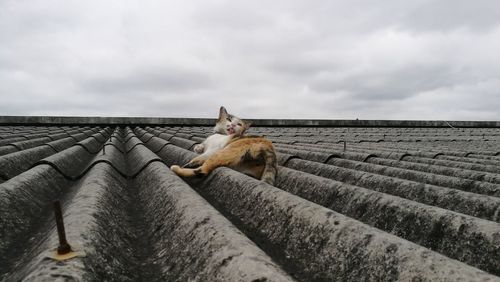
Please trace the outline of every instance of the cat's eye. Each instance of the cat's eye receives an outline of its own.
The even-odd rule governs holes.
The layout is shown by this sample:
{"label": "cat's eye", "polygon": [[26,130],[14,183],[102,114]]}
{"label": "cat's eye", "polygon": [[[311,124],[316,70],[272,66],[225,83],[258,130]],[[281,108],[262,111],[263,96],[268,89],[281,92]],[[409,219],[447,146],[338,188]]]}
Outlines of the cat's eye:
{"label": "cat's eye", "polygon": [[232,121],[231,118],[228,117],[227,119],[230,123]]}
{"label": "cat's eye", "polygon": [[243,125],[241,123],[237,123],[239,124],[237,125],[241,127]]}

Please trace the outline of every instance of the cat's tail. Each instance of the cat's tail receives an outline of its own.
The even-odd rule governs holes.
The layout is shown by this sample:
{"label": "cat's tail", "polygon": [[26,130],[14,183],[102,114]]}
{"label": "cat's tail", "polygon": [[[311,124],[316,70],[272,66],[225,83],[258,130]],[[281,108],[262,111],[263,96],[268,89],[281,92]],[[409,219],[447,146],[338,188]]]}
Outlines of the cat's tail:
{"label": "cat's tail", "polygon": [[264,152],[265,166],[264,170],[262,174],[261,180],[271,185],[274,185],[276,176],[277,174],[277,158],[275,153],[273,149],[265,149]]}

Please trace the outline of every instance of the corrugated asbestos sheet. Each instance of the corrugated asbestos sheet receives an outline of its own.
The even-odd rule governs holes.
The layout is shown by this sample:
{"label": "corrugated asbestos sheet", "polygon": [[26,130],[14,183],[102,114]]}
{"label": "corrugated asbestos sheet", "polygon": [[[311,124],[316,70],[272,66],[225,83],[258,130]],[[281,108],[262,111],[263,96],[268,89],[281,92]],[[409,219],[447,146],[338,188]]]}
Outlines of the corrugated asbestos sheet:
{"label": "corrugated asbestos sheet", "polygon": [[[280,163],[279,174],[274,187],[226,168],[219,168],[205,179],[186,181],[171,173],[168,166],[185,163],[196,155],[191,148],[212,132],[210,127],[182,126],[178,127],[0,126],[0,281],[19,281],[89,280],[96,281],[346,281],[500,281],[500,128],[371,128],[255,127],[249,134],[265,135],[275,143]],[[59,263],[49,258],[59,243],[52,208],[54,200],[62,201],[67,240],[82,255]]]}

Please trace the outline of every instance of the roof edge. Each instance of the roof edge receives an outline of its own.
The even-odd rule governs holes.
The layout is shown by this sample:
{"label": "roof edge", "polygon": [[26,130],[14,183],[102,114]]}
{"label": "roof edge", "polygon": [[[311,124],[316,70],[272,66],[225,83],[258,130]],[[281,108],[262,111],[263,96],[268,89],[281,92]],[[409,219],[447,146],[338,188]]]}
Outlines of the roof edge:
{"label": "roof edge", "polygon": [[[0,116],[0,125],[122,125],[172,125],[212,126],[215,123],[215,119],[201,118],[178,118],[156,117],[89,117],[67,116]],[[490,128],[500,128],[500,121],[455,121],[433,120],[325,120],[313,119],[309,120],[305,119],[248,119],[254,126],[305,127],[467,127]]]}

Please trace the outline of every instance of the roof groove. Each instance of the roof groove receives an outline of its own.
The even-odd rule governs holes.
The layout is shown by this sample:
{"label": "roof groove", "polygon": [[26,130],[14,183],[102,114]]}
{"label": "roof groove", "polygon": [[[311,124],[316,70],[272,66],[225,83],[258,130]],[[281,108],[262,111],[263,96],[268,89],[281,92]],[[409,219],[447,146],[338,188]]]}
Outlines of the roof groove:
{"label": "roof groove", "polygon": [[[232,183],[225,185],[222,183],[218,183],[217,185],[213,185],[207,186],[209,185],[203,185],[203,187],[200,187],[199,190],[200,192],[207,191],[207,189],[213,189],[213,187],[221,187],[222,190],[224,186],[227,189],[230,187],[233,187],[235,184],[231,182]],[[228,200],[221,202],[217,203],[220,204],[225,204],[231,202],[240,202],[233,199],[230,200]],[[175,163],[183,163],[187,161],[188,159],[184,157],[183,159],[177,159]],[[176,154],[173,152],[170,153],[169,153],[164,154],[170,156]],[[244,188],[240,186],[235,189],[241,189]],[[240,218],[240,216],[236,216],[239,218]],[[191,155],[194,155],[192,152]],[[169,163],[167,164],[171,164],[173,163]],[[221,194],[217,194],[215,195],[219,195]],[[172,162],[172,160],[169,161]],[[229,187],[228,187],[227,185],[229,185]]]}
{"label": "roof groove", "polygon": [[[454,279],[471,280],[500,280],[500,200],[497,194],[500,189],[500,163],[495,155],[500,151],[500,128],[478,129],[414,128],[253,127],[248,134],[268,136],[276,144],[280,166],[275,188],[229,169],[219,168],[204,180],[184,181],[168,170],[168,165],[185,163],[196,155],[191,149],[214,131],[211,127],[190,125],[141,127],[135,124],[119,127],[102,124],[102,127],[0,126],[0,141],[20,139],[18,151],[11,146],[0,147],[0,169],[7,176],[4,183],[0,176],[0,278],[41,279],[52,277],[90,277],[94,280],[241,280],[242,274],[253,279],[314,281],[322,279],[337,280],[348,279],[409,280],[417,278],[432,280]],[[41,257],[46,250],[56,245],[49,205],[52,200],[61,196],[65,204],[64,215],[70,241],[89,250],[86,258],[55,265]],[[497,195],[496,197],[462,191],[458,189]],[[38,164],[33,167],[26,166],[35,160]]]}
{"label": "roof groove", "polygon": [[[127,271],[131,263],[133,253],[124,249],[120,253],[116,253],[116,245],[127,246],[131,244],[126,243],[128,230],[124,216],[120,207],[125,207],[126,203],[116,200],[123,199],[124,188],[124,181],[113,175],[112,170],[104,166],[94,168],[80,181],[70,184],[72,192],[66,192],[64,196],[65,201],[64,214],[68,240],[72,243],[73,247],[87,253],[86,257],[73,259],[71,264],[62,264],[52,260],[43,259],[47,251],[55,248],[57,244],[55,229],[48,218],[43,229],[51,235],[40,244],[33,246],[33,252],[40,254],[32,258],[29,263],[20,266],[10,279],[19,279],[26,275],[28,280],[37,280],[41,273],[53,273],[51,277],[61,277],[58,273],[70,273],[74,277],[81,279],[96,279],[105,273],[109,273],[109,266],[103,262],[113,262],[112,268],[117,279],[123,279],[130,282]],[[107,238],[102,238],[105,233]],[[115,209],[108,209],[115,206]]]}
{"label": "roof groove", "polygon": [[[498,275],[500,271],[494,261],[500,260],[500,253],[496,252],[495,248],[500,242],[495,234],[500,234],[500,226],[495,223],[436,207],[364,188],[343,183],[287,168],[281,167],[279,171],[276,187],[368,224],[453,258]],[[442,221],[446,222],[442,237],[436,238],[432,236],[433,226]]]}
{"label": "roof groove", "polygon": [[447,209],[498,222],[500,219],[495,213],[496,209],[500,206],[500,198],[466,192],[464,191],[404,180],[392,177],[383,176],[366,172],[362,172],[355,170],[298,159],[292,159],[287,163],[287,167],[316,175],[382,192],[416,201],[430,205],[438,206]]}

